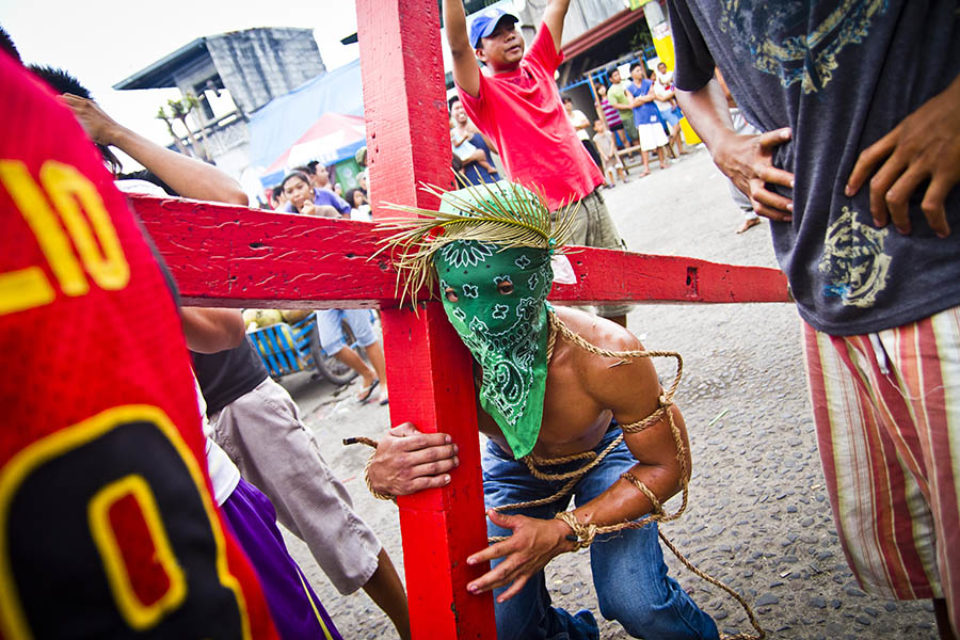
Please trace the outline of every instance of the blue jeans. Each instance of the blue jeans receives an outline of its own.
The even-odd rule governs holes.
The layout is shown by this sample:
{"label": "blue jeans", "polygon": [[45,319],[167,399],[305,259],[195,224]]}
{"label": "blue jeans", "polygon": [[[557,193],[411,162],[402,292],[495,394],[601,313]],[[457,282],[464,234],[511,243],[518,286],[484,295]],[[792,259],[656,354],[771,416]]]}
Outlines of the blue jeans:
{"label": "blue jeans", "polygon": [[[597,536],[590,549],[592,571],[601,613],[606,619],[617,620],[632,637],[661,640],[686,639],[719,639],[718,630],[713,620],[698,607],[674,579],[668,576],[655,523],[640,529],[633,529]],[[536,638],[563,640],[599,637],[597,626],[587,611],[573,616],[563,609],[553,608],[542,571],[530,579],[520,593],[501,605],[495,605],[498,640],[528,640]],[[526,466],[489,441],[482,459],[486,508],[547,497],[556,492],[566,481],[544,481],[532,477]],[[584,504],[600,494],[637,463],[625,444],[621,444],[576,484],[572,493],[578,504]],[[544,519],[552,518],[569,504],[569,495],[550,504],[511,512]],[[607,433],[594,451],[600,452],[622,432],[615,427]],[[493,536],[509,535],[510,531],[488,523],[488,535]],[[548,469],[556,473],[579,467],[580,461]],[[495,590],[495,596],[507,588]]]}

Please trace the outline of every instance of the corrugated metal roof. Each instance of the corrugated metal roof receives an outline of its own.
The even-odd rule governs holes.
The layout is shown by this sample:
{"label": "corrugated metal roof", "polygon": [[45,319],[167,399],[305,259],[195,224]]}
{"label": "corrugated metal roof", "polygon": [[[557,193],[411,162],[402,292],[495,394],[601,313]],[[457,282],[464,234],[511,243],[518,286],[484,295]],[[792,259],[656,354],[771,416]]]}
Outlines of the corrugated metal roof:
{"label": "corrugated metal roof", "polygon": [[116,90],[161,88],[176,87],[174,76],[175,70],[180,69],[201,57],[209,55],[205,36],[194,40],[125,79],[113,85]]}
{"label": "corrugated metal roof", "polygon": [[564,43],[562,49],[566,61],[568,61],[599,43],[611,35],[643,19],[644,13],[642,8],[633,10],[628,9],[620,12],[571,40]]}

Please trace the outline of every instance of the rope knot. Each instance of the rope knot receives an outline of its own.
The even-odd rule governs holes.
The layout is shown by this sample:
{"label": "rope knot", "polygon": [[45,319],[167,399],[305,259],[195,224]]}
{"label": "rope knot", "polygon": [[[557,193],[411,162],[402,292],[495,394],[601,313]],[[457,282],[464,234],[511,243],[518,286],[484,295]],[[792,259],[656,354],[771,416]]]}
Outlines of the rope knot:
{"label": "rope knot", "polygon": [[592,523],[585,525],[579,522],[572,511],[562,511],[556,514],[555,518],[560,520],[567,524],[575,534],[576,538],[575,545],[577,551],[590,546],[598,532],[598,526]]}

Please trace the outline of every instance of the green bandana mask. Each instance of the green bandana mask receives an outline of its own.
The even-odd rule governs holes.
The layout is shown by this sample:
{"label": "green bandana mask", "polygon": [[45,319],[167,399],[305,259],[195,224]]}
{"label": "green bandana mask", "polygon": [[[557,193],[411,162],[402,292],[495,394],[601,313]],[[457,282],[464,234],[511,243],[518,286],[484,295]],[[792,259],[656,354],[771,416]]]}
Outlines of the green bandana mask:
{"label": "green bandana mask", "polygon": [[463,240],[448,244],[436,253],[434,260],[444,307],[451,323],[482,368],[483,376],[480,392],[481,406],[497,423],[517,459],[529,454],[536,443],[541,425],[547,369],[547,313],[545,301],[552,285],[551,257],[549,250],[526,247],[503,249],[497,245],[471,240]]}
{"label": "green bandana mask", "polygon": [[415,216],[382,223],[378,229],[394,232],[383,240],[385,250],[391,250],[399,276],[398,283],[415,303],[419,292],[432,289],[438,281],[447,318],[483,369],[479,404],[498,424],[516,459],[531,453],[540,433],[547,373],[548,308],[546,298],[553,284],[552,255],[564,246],[575,228],[576,208],[563,208],[552,215],[542,195],[514,182],[503,181],[447,191],[425,184],[422,189],[440,199],[439,210],[391,205],[395,209]]}

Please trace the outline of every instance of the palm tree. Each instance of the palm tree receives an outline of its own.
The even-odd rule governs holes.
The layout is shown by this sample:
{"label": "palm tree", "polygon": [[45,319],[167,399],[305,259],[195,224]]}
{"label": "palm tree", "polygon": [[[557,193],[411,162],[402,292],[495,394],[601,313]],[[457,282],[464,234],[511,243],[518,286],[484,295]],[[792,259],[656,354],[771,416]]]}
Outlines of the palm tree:
{"label": "palm tree", "polygon": [[173,127],[173,124],[166,110],[163,106],[160,106],[156,115],[156,118],[163,120],[167,127],[170,134],[173,139],[178,151],[184,155],[190,156],[191,155],[187,149],[182,143],[180,138],[176,133]]}
{"label": "palm tree", "polygon": [[179,100],[168,99],[168,105],[173,117],[180,120],[187,132],[187,135],[195,155],[209,162],[210,160],[205,148],[197,141],[187,122],[187,117],[191,111],[199,106],[199,102],[196,97],[191,94],[187,94]]}

